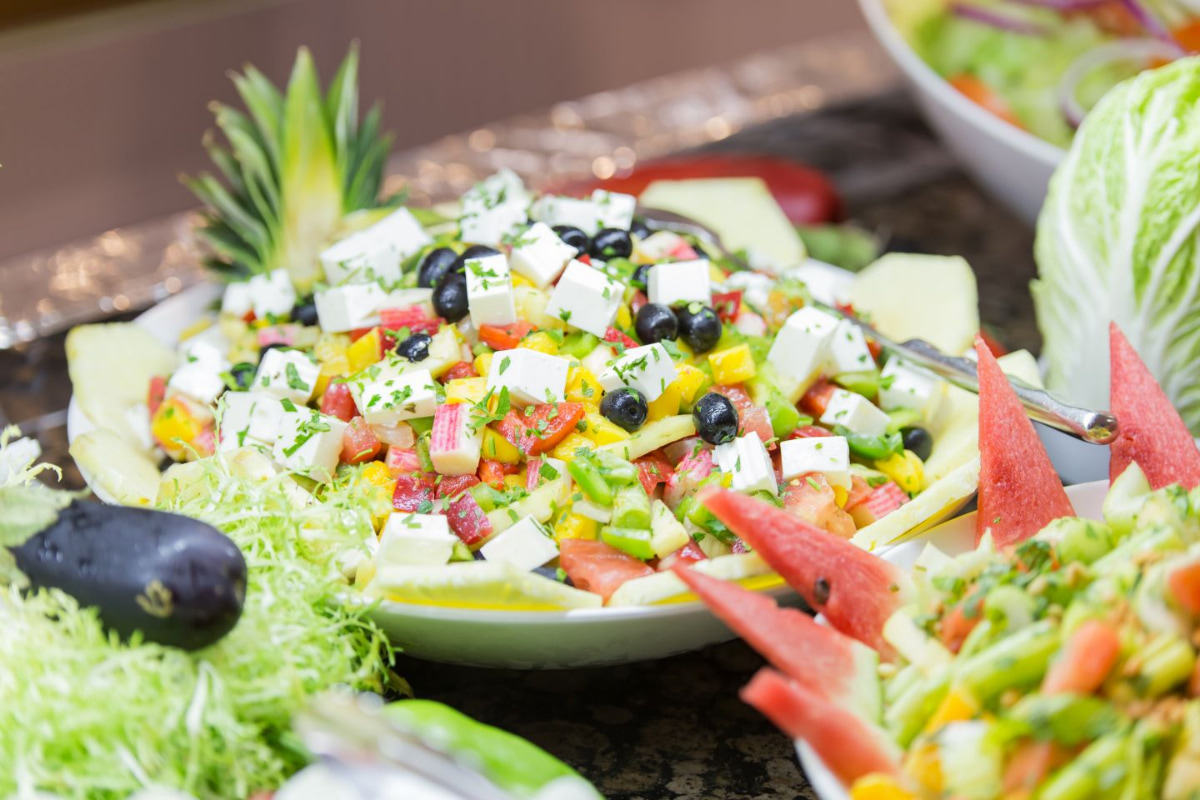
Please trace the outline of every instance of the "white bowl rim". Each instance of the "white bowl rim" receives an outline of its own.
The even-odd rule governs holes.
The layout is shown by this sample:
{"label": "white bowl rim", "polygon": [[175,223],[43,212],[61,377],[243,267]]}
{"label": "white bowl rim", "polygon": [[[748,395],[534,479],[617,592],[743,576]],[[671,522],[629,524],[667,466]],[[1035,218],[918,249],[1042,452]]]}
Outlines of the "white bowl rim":
{"label": "white bowl rim", "polygon": [[1041,163],[1050,168],[1056,167],[1066,154],[1066,150],[1042,139],[1033,134],[1005,122],[976,104],[957,91],[923,59],[916,52],[896,28],[885,6],[886,0],[859,0],[859,5],[870,28],[892,58],[910,78],[983,135],[998,139],[1024,155]]}

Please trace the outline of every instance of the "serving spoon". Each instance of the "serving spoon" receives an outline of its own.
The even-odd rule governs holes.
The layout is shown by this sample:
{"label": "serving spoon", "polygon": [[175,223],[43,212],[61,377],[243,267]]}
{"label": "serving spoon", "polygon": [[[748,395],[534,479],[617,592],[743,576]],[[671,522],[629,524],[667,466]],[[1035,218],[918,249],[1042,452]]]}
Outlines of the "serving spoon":
{"label": "serving spoon", "polygon": [[[1090,443],[1107,445],[1118,437],[1118,419],[1108,411],[1090,409],[1069,404],[1049,393],[1018,378],[1010,377],[1009,382],[1030,418]],[[977,364],[971,359],[945,354],[924,340],[914,339],[898,342],[881,334],[870,324],[841,309],[820,303],[813,303],[824,311],[852,323],[877,342],[881,347],[961,388],[978,394]],[[651,231],[669,231],[693,236],[744,270],[753,270],[746,260],[729,250],[715,231],[694,219],[662,209],[638,206],[637,213]]]}

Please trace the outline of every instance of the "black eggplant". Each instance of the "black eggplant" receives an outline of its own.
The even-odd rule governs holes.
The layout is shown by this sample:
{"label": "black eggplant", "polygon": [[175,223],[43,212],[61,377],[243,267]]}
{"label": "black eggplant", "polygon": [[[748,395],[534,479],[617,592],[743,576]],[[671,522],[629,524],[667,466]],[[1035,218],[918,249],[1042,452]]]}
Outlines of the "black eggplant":
{"label": "black eggplant", "polygon": [[234,628],[241,614],[246,589],[247,569],[243,554],[232,541],[209,524],[178,515],[146,509],[111,506],[76,500],[61,510],[53,523],[10,551],[33,588],[57,588],[74,597],[81,605],[96,607],[105,626],[125,637],[141,630],[146,640],[190,650],[198,649],[214,643]]}

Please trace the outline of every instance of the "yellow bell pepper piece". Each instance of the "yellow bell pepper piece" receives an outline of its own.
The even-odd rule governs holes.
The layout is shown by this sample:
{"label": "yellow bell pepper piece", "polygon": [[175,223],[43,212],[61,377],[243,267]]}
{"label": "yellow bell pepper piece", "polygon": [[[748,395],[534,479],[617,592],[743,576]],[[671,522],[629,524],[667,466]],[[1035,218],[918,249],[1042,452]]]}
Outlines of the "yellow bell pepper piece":
{"label": "yellow bell pepper piece", "polygon": [[558,347],[554,339],[547,333],[539,331],[528,335],[523,338],[518,345],[518,348],[530,349],[550,355],[557,356],[559,352]]}
{"label": "yellow bell pepper piece", "polygon": [[948,723],[966,721],[975,718],[979,710],[979,704],[968,690],[962,687],[956,686],[949,691],[927,723],[925,729],[925,733],[931,735],[936,733]]}
{"label": "yellow bell pepper piece", "polygon": [[585,416],[587,428],[583,435],[598,446],[628,439],[630,434],[597,412],[587,412]]}
{"label": "yellow bell pepper piece", "polygon": [[[710,278],[713,282],[720,283],[724,282],[728,277],[722,270],[710,261]],[[705,257],[705,253],[700,253],[701,257]]]}
{"label": "yellow bell pepper piece", "polygon": [[397,480],[391,475],[390,471],[382,462],[374,461],[364,466],[360,475],[360,479],[368,488],[370,495],[368,506],[374,527],[378,530],[384,525],[392,510],[392,494]]}
{"label": "yellow bell pepper piece", "polygon": [[576,432],[572,432],[555,447],[552,453],[553,457],[566,462],[573,460],[577,450],[581,449],[590,451],[595,449],[595,445],[592,441],[581,434]]}
{"label": "yellow bell pepper piece", "polygon": [[508,489],[512,489],[519,488],[524,489],[526,482],[526,477],[523,470],[522,473],[517,475],[508,475],[504,476],[504,483]]}
{"label": "yellow bell pepper piece", "polygon": [[910,494],[915,494],[921,491],[925,485],[925,478],[922,460],[915,453],[906,449],[902,454],[896,454],[875,462],[875,468],[896,482],[902,489]]}
{"label": "yellow bell pepper piece", "polygon": [[708,378],[703,371],[696,367],[688,364],[680,364],[676,366],[677,377],[673,385],[679,386],[681,402],[690,405],[694,403],[700,394],[701,389],[706,385]]}
{"label": "yellow bell pepper piece", "polygon": [[594,540],[598,538],[598,524],[595,520],[573,513],[565,513],[555,526],[553,531],[555,540],[560,542],[566,539],[579,539]]}
{"label": "yellow bell pepper piece", "polygon": [[619,307],[615,319],[615,326],[624,329],[631,327],[633,320],[628,304],[622,303]]}
{"label": "yellow bell pepper piece", "polygon": [[755,376],[756,372],[756,365],[748,344],[742,344],[734,347],[709,354],[708,358],[713,372],[713,376],[716,383],[729,385],[743,382]]}
{"label": "yellow bell pepper piece", "polygon": [[849,496],[848,490],[841,486],[834,486],[833,489],[836,505],[840,508],[844,508]]}
{"label": "yellow bell pepper piece", "polygon": [[483,377],[474,377],[450,380],[445,385],[445,404],[467,403],[472,404],[480,404],[487,393],[487,379]]}
{"label": "yellow bell pepper piece", "polygon": [[528,287],[536,287],[534,283],[522,275],[516,273],[512,273],[511,277],[514,288],[525,286]]}
{"label": "yellow bell pepper piece", "polygon": [[484,428],[481,450],[482,458],[501,462],[507,464],[516,464],[521,462],[521,451],[491,428]]}
{"label": "yellow bell pepper piece", "polygon": [[474,367],[477,374],[485,378],[488,376],[493,356],[492,352],[486,352],[474,358]]}
{"label": "yellow bell pepper piece", "polygon": [[351,372],[358,372],[363,370],[382,359],[382,342],[379,329],[375,328],[354,342],[347,348],[346,353]]}
{"label": "yellow bell pepper piece", "polygon": [[683,392],[680,379],[678,378],[667,386],[659,397],[648,403],[648,421],[655,421],[670,416],[679,415]]}
{"label": "yellow bell pepper piece", "polygon": [[853,783],[850,794],[851,800],[919,800],[918,796],[908,791],[898,784],[895,778],[881,774],[872,774],[861,777]]}
{"label": "yellow bell pepper piece", "polygon": [[167,399],[158,408],[151,421],[151,430],[156,440],[163,444],[166,449],[173,451],[181,449],[182,445],[192,443],[203,429],[203,424],[195,417],[182,399],[177,397]]}
{"label": "yellow bell pepper piece", "polygon": [[583,403],[591,409],[598,409],[603,391],[598,379],[590,370],[580,364],[576,364],[570,370],[565,391],[565,399],[570,402],[576,402]]}
{"label": "yellow bell pepper piece", "polygon": [[936,796],[941,794],[944,784],[944,777],[942,771],[936,743],[925,743],[912,748],[904,760],[903,771],[912,778],[924,790]]}

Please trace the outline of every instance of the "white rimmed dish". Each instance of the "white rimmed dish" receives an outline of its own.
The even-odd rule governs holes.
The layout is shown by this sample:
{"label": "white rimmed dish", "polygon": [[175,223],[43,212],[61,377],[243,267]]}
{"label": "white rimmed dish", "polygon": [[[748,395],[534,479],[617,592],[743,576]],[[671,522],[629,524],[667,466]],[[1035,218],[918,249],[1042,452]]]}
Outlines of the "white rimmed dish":
{"label": "white rimmed dish", "polygon": [[[976,512],[972,512],[949,521],[931,530],[923,538],[880,550],[881,557],[906,569],[912,568],[927,542],[934,544],[951,556],[974,548]],[[799,760],[817,796],[823,800],[850,800],[849,792],[810,747],[804,741],[796,741],[796,747]],[[1084,518],[1101,519],[1102,504],[1108,489],[1108,481],[1097,481],[1067,487],[1066,491],[1077,514]]]}
{"label": "white rimmed dish", "polygon": [[1024,221],[1033,225],[1043,203],[1050,177],[1065,154],[1064,150],[1002,120],[980,107],[957,91],[918,55],[895,27],[888,13],[885,0],[859,0],[860,7],[873,33],[905,76],[926,119],[968,172],[992,194]]}

